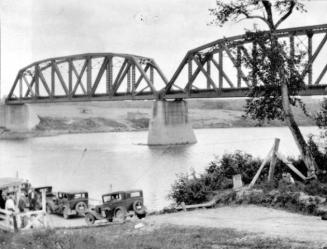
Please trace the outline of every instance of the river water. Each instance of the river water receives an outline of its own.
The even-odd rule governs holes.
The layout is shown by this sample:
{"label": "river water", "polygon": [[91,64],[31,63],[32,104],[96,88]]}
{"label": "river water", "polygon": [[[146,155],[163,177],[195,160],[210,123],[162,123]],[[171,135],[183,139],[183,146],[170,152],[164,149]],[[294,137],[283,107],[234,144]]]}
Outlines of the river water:
{"label": "river water", "polygon": [[[107,192],[134,188],[143,189],[144,193],[146,206],[151,210],[157,210],[166,206],[171,202],[166,198],[171,186],[179,173],[188,173],[193,169],[199,172],[203,171],[214,158],[228,152],[233,152],[238,149],[257,156],[264,157],[272,147],[275,137],[281,138],[280,150],[283,154],[297,156],[298,152],[289,130],[285,127],[279,128],[238,128],[206,129],[195,130],[198,143],[193,145],[177,146],[155,146],[151,147],[144,145],[147,139],[147,132],[127,132],[105,133],[73,134],[50,137],[40,137],[21,140],[0,140],[0,177],[15,176],[17,171],[20,178],[28,179],[34,186],[53,185],[54,191],[63,190],[88,190],[91,199],[99,200],[101,195]],[[302,127],[302,131],[305,135],[320,133],[316,127]]]}

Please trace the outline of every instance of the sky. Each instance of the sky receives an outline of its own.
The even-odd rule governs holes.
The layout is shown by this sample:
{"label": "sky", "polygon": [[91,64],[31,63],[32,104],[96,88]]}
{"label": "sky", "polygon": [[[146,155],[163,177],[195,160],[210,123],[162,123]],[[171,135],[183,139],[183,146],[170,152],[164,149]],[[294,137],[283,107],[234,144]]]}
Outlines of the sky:
{"label": "sky", "polygon": [[[215,0],[91,0],[0,0],[1,40],[1,96],[8,93],[19,69],[37,60],[59,56],[92,52],[106,52],[129,53],[154,58],[169,80],[178,66],[186,52],[193,48],[217,39],[244,33],[244,29],[253,27],[253,21],[227,24],[223,27],[208,25],[212,19],[207,10],[215,6]],[[284,24],[280,28],[311,25],[327,23],[327,0],[304,1],[308,12],[294,15]]]}

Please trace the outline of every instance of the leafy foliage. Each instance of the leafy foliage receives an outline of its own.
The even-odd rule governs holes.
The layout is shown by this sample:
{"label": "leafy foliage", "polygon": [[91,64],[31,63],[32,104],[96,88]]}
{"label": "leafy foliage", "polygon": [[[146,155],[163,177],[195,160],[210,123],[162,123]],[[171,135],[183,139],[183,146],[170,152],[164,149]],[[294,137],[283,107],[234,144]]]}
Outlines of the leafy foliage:
{"label": "leafy foliage", "polygon": [[[302,51],[296,53],[292,42],[287,50],[288,44],[281,39],[276,35],[276,31],[280,24],[284,22],[295,11],[305,11],[304,5],[297,0],[259,0],[231,1],[216,0],[216,8],[208,10],[214,17],[213,23],[221,25],[229,21],[239,21],[243,19],[255,19],[259,20],[269,27],[264,33],[256,28],[253,32],[248,32],[247,38],[252,47],[252,53],[251,55],[243,49],[244,56],[242,62],[249,70],[252,84],[245,107],[245,115],[255,120],[259,120],[259,123],[276,119],[285,120],[293,135],[296,141],[308,171],[308,177],[312,178],[316,178],[316,164],[309,150],[305,140],[295,120],[291,106],[297,105],[301,107],[306,115],[307,114],[304,103],[300,99],[295,97],[304,86],[303,78],[307,71],[307,67],[304,67],[306,71],[299,71],[303,66],[303,60],[305,53]],[[242,49],[241,45],[236,49]]]}
{"label": "leafy foliage", "polygon": [[[208,201],[214,192],[232,188],[233,184],[232,177],[237,174],[241,174],[242,180],[244,184],[249,184],[260,167],[262,160],[254,157],[249,154],[239,151],[235,151],[234,153],[224,154],[221,158],[217,158],[213,161],[209,163],[209,165],[201,175],[196,176],[195,172],[189,175],[185,174],[179,175],[172,186],[168,197],[178,203],[193,204]],[[327,195],[327,187],[321,183],[327,183],[327,151],[321,152],[318,146],[310,136],[308,143],[311,152],[318,165],[317,177],[320,182],[312,181],[305,184],[300,183],[301,179],[283,163],[278,160],[275,167],[274,177],[272,183],[266,183],[269,167],[265,166],[262,171],[256,185],[268,191],[278,188],[286,191],[302,191],[312,195]],[[282,173],[290,173],[295,180],[297,184],[285,188],[281,185]],[[306,173],[306,167],[304,163],[300,158],[296,159],[288,158],[297,169],[305,175]]]}
{"label": "leafy foliage", "polygon": [[[221,26],[227,22],[232,21],[239,21],[245,18],[248,19],[257,19],[262,21],[270,27],[274,24],[273,21],[273,15],[272,11],[274,11],[276,16],[279,18],[276,24],[276,28],[291,14],[293,10],[304,12],[306,11],[303,4],[296,0],[278,0],[274,1],[264,0],[241,0],[243,1],[236,0],[232,1],[218,0],[216,2],[216,8],[209,9],[210,14],[215,17],[211,24],[216,24]],[[266,11],[268,16],[261,15]],[[269,22],[271,18],[271,24]]]}

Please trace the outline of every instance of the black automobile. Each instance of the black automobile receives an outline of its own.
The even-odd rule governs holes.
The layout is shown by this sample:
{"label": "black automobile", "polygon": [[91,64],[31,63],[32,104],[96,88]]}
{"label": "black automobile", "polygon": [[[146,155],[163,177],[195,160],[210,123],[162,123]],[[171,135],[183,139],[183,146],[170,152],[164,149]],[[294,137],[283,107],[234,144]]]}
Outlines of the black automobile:
{"label": "black automobile", "polygon": [[114,218],[120,221],[125,219],[127,216],[131,216],[136,215],[140,219],[146,217],[146,209],[144,205],[143,194],[143,190],[130,190],[128,191],[121,191],[113,192],[106,194],[102,195],[102,204],[98,205],[93,208],[86,211],[85,216],[86,223],[90,225],[94,224],[95,220],[107,219],[110,222],[112,222]]}

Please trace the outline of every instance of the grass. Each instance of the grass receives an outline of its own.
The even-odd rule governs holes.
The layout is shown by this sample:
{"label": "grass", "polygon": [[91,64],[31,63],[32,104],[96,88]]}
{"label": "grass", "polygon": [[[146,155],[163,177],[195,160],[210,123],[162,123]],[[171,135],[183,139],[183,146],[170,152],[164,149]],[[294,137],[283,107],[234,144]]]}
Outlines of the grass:
{"label": "grass", "polygon": [[0,233],[0,249],[35,249],[39,248],[56,249],[103,249],[107,248],[120,249],[143,249],[172,249],[177,248],[181,249],[202,248],[206,249],[229,248],[282,248],[313,248],[312,246],[303,242],[298,242],[286,240],[264,238],[258,237],[252,234],[241,233],[231,229],[222,229],[191,227],[183,227],[167,225],[159,227],[154,227],[147,225],[141,229],[134,229],[134,224],[129,222],[121,225],[93,228],[89,228],[69,230],[53,230],[37,231],[14,234],[4,233]]}

